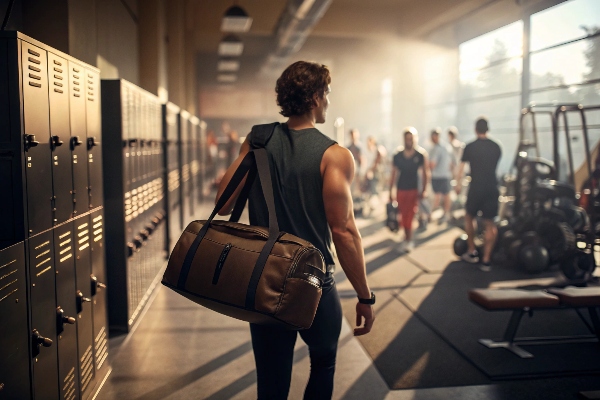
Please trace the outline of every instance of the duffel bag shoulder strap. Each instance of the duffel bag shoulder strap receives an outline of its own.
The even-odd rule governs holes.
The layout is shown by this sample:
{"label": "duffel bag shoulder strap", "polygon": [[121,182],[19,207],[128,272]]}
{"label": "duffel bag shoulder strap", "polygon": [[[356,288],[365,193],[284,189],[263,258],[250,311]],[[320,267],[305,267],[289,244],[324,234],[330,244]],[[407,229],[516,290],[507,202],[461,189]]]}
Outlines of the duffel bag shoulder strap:
{"label": "duffel bag shoulder strap", "polygon": [[209,218],[203,226],[186,254],[177,285],[179,289],[184,289],[194,256],[214,217],[232,195],[237,187],[241,182],[248,171],[255,165],[257,170],[261,186],[268,210],[269,216],[269,236],[254,266],[247,292],[245,302],[245,307],[250,310],[254,310],[256,292],[259,280],[269,255],[280,234],[278,224],[275,207],[272,183],[268,158],[268,154],[264,148],[250,150],[238,168],[221,196]]}
{"label": "duffel bag shoulder strap", "polygon": [[[250,145],[252,149],[264,148],[267,144],[272,136],[276,128],[280,123],[276,122],[269,124],[257,125],[253,126],[250,135]],[[251,168],[248,173],[245,185],[237,199],[229,221],[238,222],[244,209],[252,186],[256,175],[256,168]]]}

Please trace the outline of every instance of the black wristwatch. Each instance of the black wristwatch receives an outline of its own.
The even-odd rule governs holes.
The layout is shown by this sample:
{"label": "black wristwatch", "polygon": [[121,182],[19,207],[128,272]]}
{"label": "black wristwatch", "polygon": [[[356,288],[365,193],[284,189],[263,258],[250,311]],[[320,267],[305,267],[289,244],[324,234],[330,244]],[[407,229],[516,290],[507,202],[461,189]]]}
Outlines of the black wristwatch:
{"label": "black wristwatch", "polygon": [[372,305],[375,304],[376,298],[374,292],[371,291],[371,297],[368,299],[361,298],[357,296],[358,298],[359,303]]}

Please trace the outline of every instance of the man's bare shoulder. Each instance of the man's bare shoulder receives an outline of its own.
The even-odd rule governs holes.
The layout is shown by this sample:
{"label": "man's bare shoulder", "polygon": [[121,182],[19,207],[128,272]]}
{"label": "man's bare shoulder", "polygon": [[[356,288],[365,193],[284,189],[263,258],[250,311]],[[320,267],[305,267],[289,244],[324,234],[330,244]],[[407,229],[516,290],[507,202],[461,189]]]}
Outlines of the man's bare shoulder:
{"label": "man's bare shoulder", "polygon": [[354,168],[354,159],[351,152],[345,147],[341,146],[336,143],[330,146],[325,152],[322,159],[321,164],[321,171],[324,172],[327,168],[332,167],[343,170],[349,175],[353,174]]}

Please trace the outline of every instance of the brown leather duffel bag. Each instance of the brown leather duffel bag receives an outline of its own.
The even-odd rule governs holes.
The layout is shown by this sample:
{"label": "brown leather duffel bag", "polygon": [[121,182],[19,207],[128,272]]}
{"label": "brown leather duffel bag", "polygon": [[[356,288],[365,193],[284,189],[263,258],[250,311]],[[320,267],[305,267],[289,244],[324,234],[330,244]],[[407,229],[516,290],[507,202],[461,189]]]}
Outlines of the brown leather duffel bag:
{"label": "brown leather duffel bag", "polygon": [[[321,287],[326,271],[325,263],[321,252],[310,243],[293,235],[279,231],[275,209],[267,152],[263,147],[249,152],[235,173],[208,220],[191,222],[184,231],[171,254],[162,282],[166,286],[195,302],[208,308],[229,316],[254,323],[278,325],[293,329],[306,329],[311,326],[322,292]],[[249,189],[257,170],[269,212],[269,228],[246,225],[230,221],[212,220],[233,193],[248,171],[248,177],[232,216],[233,221],[238,219]]]}

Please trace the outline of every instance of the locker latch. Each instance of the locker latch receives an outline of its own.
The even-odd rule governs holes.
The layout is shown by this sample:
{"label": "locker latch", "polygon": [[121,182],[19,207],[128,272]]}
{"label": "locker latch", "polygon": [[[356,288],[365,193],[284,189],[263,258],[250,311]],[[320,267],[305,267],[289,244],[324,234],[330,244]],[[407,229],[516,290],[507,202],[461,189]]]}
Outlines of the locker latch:
{"label": "locker latch", "polygon": [[79,136],[73,136],[75,137],[71,137],[70,142],[71,140],[71,149],[73,150],[78,146],[83,144],[84,143],[80,140]]}
{"label": "locker latch", "polygon": [[36,330],[38,329],[34,329],[32,332],[32,347],[33,357],[37,357],[39,355],[40,351],[40,346],[46,347],[50,347],[53,343],[53,341],[49,338],[44,337]]}
{"label": "locker latch", "polygon": [[107,286],[103,283],[99,282],[96,276],[92,274],[91,277],[91,290],[92,296],[95,296],[98,290],[98,288],[103,289],[107,288],[105,287]]}
{"label": "locker latch", "polygon": [[60,306],[58,307],[57,308],[57,332],[60,333],[64,331],[64,325],[65,323],[70,324],[72,325],[76,323],[76,319],[73,317],[71,317],[64,315],[64,311]]}
{"label": "locker latch", "polygon": [[32,147],[36,147],[39,143],[40,142],[35,140],[35,135],[31,134],[25,134],[24,137],[25,141],[24,142],[25,147],[25,151],[27,151]]}
{"label": "locker latch", "polygon": [[51,137],[51,143],[54,149],[55,148],[60,146],[64,143],[63,142],[61,139],[60,141],[60,137],[56,135],[55,135]]}
{"label": "locker latch", "polygon": [[90,137],[88,138],[87,139],[87,144],[88,150],[90,150],[95,146],[99,145],[100,143],[100,141],[95,138],[97,137]]}
{"label": "locker latch", "polygon": [[84,297],[83,293],[79,290],[78,290],[76,295],[77,299],[77,312],[80,313],[83,311],[83,303],[87,302],[91,302],[91,299],[86,297]]}

